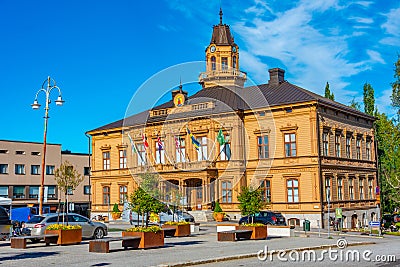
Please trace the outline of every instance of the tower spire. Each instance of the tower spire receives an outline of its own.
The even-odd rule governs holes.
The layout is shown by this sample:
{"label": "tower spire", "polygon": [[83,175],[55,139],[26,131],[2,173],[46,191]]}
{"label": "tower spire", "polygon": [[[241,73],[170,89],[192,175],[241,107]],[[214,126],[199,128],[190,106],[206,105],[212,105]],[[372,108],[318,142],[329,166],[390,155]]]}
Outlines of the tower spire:
{"label": "tower spire", "polygon": [[222,25],[222,15],[223,17],[222,7],[220,7],[220,13],[219,11],[220,21],[220,25]]}

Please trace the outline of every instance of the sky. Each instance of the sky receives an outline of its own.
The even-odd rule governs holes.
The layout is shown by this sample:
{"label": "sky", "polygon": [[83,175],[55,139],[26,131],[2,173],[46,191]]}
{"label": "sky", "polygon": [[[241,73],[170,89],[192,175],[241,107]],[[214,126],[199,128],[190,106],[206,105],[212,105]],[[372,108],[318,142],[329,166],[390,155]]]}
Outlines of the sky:
{"label": "sky", "polygon": [[390,115],[395,113],[390,105],[391,85],[394,80],[394,65],[400,52],[400,0],[361,1],[338,0],[270,1],[250,0],[199,0],[117,1],[95,0],[44,1],[0,0],[0,74],[1,110],[0,140],[43,142],[44,107],[45,97],[41,92],[37,98],[42,107],[35,111],[31,107],[36,94],[48,76],[55,79],[66,103],[61,107],[54,104],[58,94],[54,91],[51,95],[47,139],[49,143],[62,144],[62,149],[83,153],[88,152],[88,139],[85,132],[123,118],[127,112],[135,113],[152,107],[159,98],[169,100],[169,91],[182,83],[190,95],[200,88],[196,81],[199,73],[204,70],[205,49],[210,42],[212,26],[219,23],[219,7],[223,9],[223,22],[229,25],[240,50],[240,67],[255,84],[268,83],[268,68],[278,67],[285,70],[285,80],[323,96],[326,82],[328,81],[337,101],[348,105],[352,99],[362,103],[363,85],[367,82],[374,88],[378,110]]}

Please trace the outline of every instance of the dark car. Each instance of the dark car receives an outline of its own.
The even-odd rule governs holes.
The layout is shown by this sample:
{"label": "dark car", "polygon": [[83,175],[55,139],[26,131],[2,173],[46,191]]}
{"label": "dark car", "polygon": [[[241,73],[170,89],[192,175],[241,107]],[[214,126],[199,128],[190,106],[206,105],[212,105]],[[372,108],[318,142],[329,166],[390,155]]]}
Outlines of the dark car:
{"label": "dark car", "polygon": [[253,214],[255,215],[246,216],[242,217],[239,221],[239,224],[250,223],[261,223],[267,225],[277,225],[286,226],[286,221],[284,217],[281,213],[277,212],[267,211],[260,211],[260,212]]}
{"label": "dark car", "polygon": [[11,225],[11,224],[10,220],[9,215],[6,210],[2,207],[0,207],[0,225]]}

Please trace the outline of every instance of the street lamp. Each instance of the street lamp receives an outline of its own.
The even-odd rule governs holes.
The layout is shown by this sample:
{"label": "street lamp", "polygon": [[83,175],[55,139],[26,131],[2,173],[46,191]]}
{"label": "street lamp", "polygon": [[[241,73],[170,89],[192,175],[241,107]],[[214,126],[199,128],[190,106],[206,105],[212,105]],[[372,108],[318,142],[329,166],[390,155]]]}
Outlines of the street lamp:
{"label": "street lamp", "polygon": [[328,207],[328,238],[330,238],[330,187],[329,185],[326,189],[326,195]]}
{"label": "street lamp", "polygon": [[51,103],[50,98],[50,94],[53,89],[58,89],[58,97],[55,101],[57,106],[62,106],[64,102],[62,99],[60,88],[56,86],[56,81],[49,76],[43,83],[41,88],[36,94],[35,99],[31,107],[36,110],[40,108],[41,105],[39,104],[37,99],[40,92],[44,92],[46,97],[45,112],[44,132],[43,151],[42,158],[41,175],[41,179],[39,203],[39,212],[40,216],[43,212],[44,192],[45,165],[46,147],[47,129],[49,105]]}

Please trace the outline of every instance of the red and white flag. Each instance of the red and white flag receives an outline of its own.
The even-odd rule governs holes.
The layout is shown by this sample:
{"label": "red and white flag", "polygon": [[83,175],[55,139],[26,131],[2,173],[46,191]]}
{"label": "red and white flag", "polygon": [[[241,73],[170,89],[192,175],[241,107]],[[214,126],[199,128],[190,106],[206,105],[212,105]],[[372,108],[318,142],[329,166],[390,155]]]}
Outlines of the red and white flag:
{"label": "red and white flag", "polygon": [[161,140],[161,137],[159,136],[158,135],[157,142],[159,150],[160,152],[163,148],[163,144]]}
{"label": "red and white flag", "polygon": [[143,144],[145,149],[147,150],[149,146],[148,142],[147,141],[147,137],[142,133]]}

